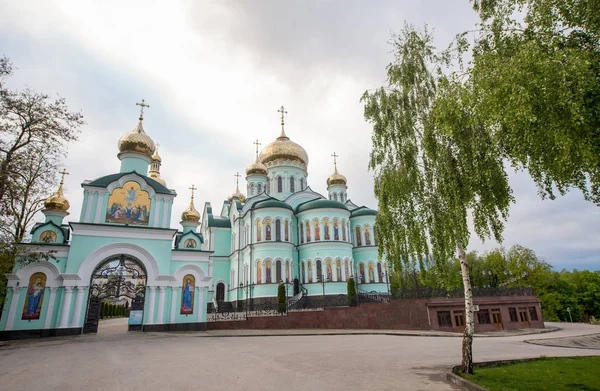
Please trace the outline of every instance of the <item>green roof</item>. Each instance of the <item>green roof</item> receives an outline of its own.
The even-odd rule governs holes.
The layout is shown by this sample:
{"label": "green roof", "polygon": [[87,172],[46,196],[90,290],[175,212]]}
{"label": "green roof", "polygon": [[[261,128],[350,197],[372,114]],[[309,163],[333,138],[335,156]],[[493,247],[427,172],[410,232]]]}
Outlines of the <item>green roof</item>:
{"label": "green roof", "polygon": [[355,209],[351,212],[351,217],[366,216],[375,216],[377,215],[377,211],[363,206],[359,208]]}
{"label": "green roof", "polygon": [[231,228],[231,223],[229,219],[228,218],[214,217],[210,215],[208,217],[208,226],[210,227]]}
{"label": "green roof", "polygon": [[112,183],[119,180],[122,177],[126,175],[135,174],[145,180],[147,184],[153,188],[156,193],[163,194],[172,194],[174,193],[161,184],[153,179],[146,176],[140,174],[135,171],[130,172],[113,174],[102,177],[88,183],[81,184],[84,186],[106,187]]}
{"label": "green roof", "polygon": [[293,208],[288,204],[284,202],[274,199],[265,199],[267,200],[259,201],[254,205],[252,209],[273,208],[281,208],[288,209],[293,211]]}
{"label": "green roof", "polygon": [[347,206],[342,203],[338,201],[322,199],[318,199],[316,200],[312,200],[299,205],[296,209],[296,213],[299,213],[308,210],[314,209],[333,208],[348,210]]}

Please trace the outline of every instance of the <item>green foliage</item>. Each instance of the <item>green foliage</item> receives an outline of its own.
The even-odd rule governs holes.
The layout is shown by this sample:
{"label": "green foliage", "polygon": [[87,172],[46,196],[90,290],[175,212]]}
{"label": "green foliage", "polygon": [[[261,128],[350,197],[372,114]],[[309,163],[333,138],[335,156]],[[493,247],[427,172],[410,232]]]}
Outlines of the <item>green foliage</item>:
{"label": "green foliage", "polygon": [[597,374],[597,369],[600,364],[600,357],[585,357],[551,358],[543,357],[539,360],[531,361],[478,369],[476,374],[468,377],[469,380],[490,390],[507,391],[543,391],[548,390],[550,384],[553,391],[590,390],[600,390],[600,378]]}
{"label": "green foliage", "polygon": [[357,304],[357,299],[356,301],[357,295],[356,285],[353,278],[349,278],[347,282],[347,294],[350,307],[351,306],[356,306]]}
{"label": "green foliage", "polygon": [[472,52],[473,60],[464,76],[465,84],[474,98],[473,115],[481,119],[492,132],[495,141],[515,166],[526,168],[538,186],[540,195],[554,198],[556,190],[562,195],[571,188],[579,188],[586,198],[600,205],[600,82],[600,1],[533,0],[471,0],[481,19]]}
{"label": "green foliage", "polygon": [[287,307],[286,308],[287,300],[285,285],[280,283],[278,286],[278,296],[277,294],[278,312],[281,312],[279,313],[285,312]]}

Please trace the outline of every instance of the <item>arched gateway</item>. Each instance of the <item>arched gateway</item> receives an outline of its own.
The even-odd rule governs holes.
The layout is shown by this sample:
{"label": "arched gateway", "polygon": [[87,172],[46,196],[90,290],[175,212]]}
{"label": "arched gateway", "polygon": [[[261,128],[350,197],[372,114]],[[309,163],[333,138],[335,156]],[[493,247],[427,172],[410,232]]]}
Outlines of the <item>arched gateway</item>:
{"label": "arched gateway", "polygon": [[[147,279],[147,273],[142,263],[136,258],[126,255],[120,255],[111,257],[100,263],[91,276],[88,302],[85,321],[83,329],[83,333],[97,333],[101,312],[102,302],[107,301],[113,304],[122,305],[130,311],[143,311]],[[143,325],[129,323],[128,331],[141,330]]]}

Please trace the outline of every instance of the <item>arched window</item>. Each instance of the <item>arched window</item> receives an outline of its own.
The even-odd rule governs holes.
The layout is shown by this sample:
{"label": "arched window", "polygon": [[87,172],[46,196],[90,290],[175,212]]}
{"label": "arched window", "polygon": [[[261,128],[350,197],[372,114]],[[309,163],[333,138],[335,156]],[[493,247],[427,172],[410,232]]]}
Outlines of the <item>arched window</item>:
{"label": "arched window", "polygon": [[347,281],[349,277],[349,263],[347,259],[344,262],[344,267],[345,277]]}
{"label": "arched window", "polygon": [[288,282],[289,282],[290,278],[290,262],[288,261],[286,261],[285,266],[285,281]]}
{"label": "arched window", "polygon": [[320,241],[320,229],[319,222],[320,221],[316,220],[314,222],[314,235],[315,241]]}
{"label": "arched window", "polygon": [[377,266],[378,282],[383,282],[384,279],[383,278],[382,266],[380,262],[379,263],[378,261]]}
{"label": "arched window", "polygon": [[285,220],[284,225],[284,239],[287,243],[289,240],[289,224],[288,220]]}
{"label": "arched window", "polygon": [[373,229],[373,240],[375,245],[377,245],[377,238],[376,231],[376,227],[374,224]]}
{"label": "arched window", "polygon": [[339,220],[335,219],[333,221],[333,226],[334,240],[339,240],[339,230],[338,221]]}
{"label": "arched window", "polygon": [[346,241],[346,224],[345,220],[342,220],[342,240],[345,241]]}
{"label": "arched window", "polygon": [[371,283],[375,283],[374,266],[372,263],[369,263],[368,267],[369,277],[369,282]]}
{"label": "arched window", "polygon": [[324,240],[330,240],[329,224],[329,220],[328,219],[324,219],[323,221],[324,229]]}
{"label": "arched window", "polygon": [[257,284],[261,284],[262,282],[262,265],[261,261],[259,261],[257,262],[256,271],[256,278]]}
{"label": "arched window", "polygon": [[281,222],[278,218],[275,222],[276,238],[275,240],[277,241],[281,241]]}
{"label": "arched window", "polygon": [[301,280],[303,284],[306,283],[305,277],[306,275],[305,263],[303,261],[301,264],[301,274],[302,272]]}
{"label": "arched window", "polygon": [[250,195],[254,195],[254,191],[255,187],[254,183],[251,183],[250,186],[250,192],[249,190]]}
{"label": "arched window", "polygon": [[310,223],[308,220],[306,223],[306,241],[307,243],[311,241],[310,227]]}
{"label": "arched window", "polygon": [[339,259],[337,260],[336,261],[336,267],[337,281],[342,281],[342,275],[341,260]]}
{"label": "arched window", "polygon": [[317,260],[316,262],[316,266],[317,270],[316,271],[317,281],[319,282],[323,281],[322,278],[323,278],[322,271],[322,264],[321,260]]}
{"label": "arched window", "polygon": [[267,283],[271,283],[272,281],[272,262],[269,260],[267,260],[265,265],[266,275],[265,282]]}
{"label": "arched window", "polygon": [[295,179],[292,175],[290,178],[290,192],[294,193],[295,191]]}
{"label": "arched window", "polygon": [[365,245],[371,245],[370,234],[369,228],[370,227],[366,226],[364,228],[365,241]]}
{"label": "arched window", "polygon": [[342,193],[344,192],[340,193],[340,201],[343,202],[344,202],[344,193]]}
{"label": "arched window", "polygon": [[360,283],[364,284],[365,282],[365,267],[364,263],[360,263],[359,267],[360,277]]}
{"label": "arched window", "polygon": [[304,224],[302,222],[299,224],[299,228],[300,242],[301,244],[304,243]]}
{"label": "arched window", "polygon": [[326,262],[326,281],[331,281],[333,280],[332,269],[332,260],[330,259],[329,258]]}
{"label": "arched window", "polygon": [[312,261],[308,261],[308,283],[312,283]]}
{"label": "arched window", "polygon": [[279,261],[276,261],[276,282],[278,283],[282,281],[282,268],[281,261],[277,260]]}
{"label": "arched window", "polygon": [[262,230],[262,224],[260,220],[256,223],[257,225],[256,240],[259,241],[263,240],[262,239],[262,234],[261,236]]}
{"label": "arched window", "polygon": [[361,235],[361,231],[360,227],[357,226],[355,230],[356,232],[356,246],[361,246],[362,244]]}
{"label": "arched window", "polygon": [[265,222],[265,240],[268,241],[272,240],[271,233],[271,228],[272,230],[271,224],[271,220],[269,219],[268,218]]}
{"label": "arched window", "polygon": [[338,201],[337,193],[333,193],[333,197],[334,201]]}
{"label": "arched window", "polygon": [[223,302],[225,299],[225,287],[224,283],[221,282],[217,284],[216,289],[216,301],[219,302]]}
{"label": "arched window", "polygon": [[281,176],[280,175],[277,179],[277,191],[278,193],[282,193],[283,191],[283,181]]}
{"label": "arched window", "polygon": [[259,183],[257,186],[257,194],[261,194],[262,192],[262,185]]}
{"label": "arched window", "polygon": [[304,179],[302,178],[300,178],[300,190],[304,190]]}

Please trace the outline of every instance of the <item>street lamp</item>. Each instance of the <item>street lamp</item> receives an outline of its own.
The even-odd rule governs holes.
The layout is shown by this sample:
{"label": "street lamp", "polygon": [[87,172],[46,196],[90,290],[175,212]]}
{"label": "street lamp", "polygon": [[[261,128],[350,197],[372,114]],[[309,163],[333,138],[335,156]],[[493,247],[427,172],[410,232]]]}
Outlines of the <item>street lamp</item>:
{"label": "street lamp", "polygon": [[571,311],[570,307],[567,307],[566,309],[569,314],[570,318],[570,322],[572,323],[573,322],[572,319]]}

